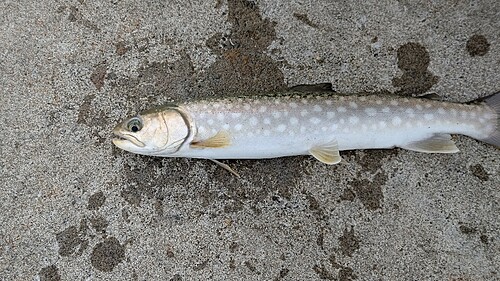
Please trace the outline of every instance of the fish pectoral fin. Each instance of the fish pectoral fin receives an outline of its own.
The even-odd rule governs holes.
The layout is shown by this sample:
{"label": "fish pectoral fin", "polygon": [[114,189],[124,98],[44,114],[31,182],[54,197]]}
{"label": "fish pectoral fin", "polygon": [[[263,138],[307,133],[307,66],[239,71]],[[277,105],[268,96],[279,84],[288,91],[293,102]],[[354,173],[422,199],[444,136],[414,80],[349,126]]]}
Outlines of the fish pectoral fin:
{"label": "fish pectoral fin", "polygon": [[211,161],[215,163],[219,166],[223,168],[228,171],[234,175],[239,178],[240,176],[237,172],[233,170],[230,166],[219,161],[214,159],[208,159]]}
{"label": "fish pectoral fin", "polygon": [[193,142],[189,145],[193,148],[221,148],[229,146],[231,142],[230,134],[224,131],[220,131],[215,135],[205,140],[197,141],[198,142]]}
{"label": "fish pectoral fin", "polygon": [[451,134],[436,134],[428,139],[412,142],[408,144],[400,147],[402,148],[414,151],[428,153],[455,153],[459,151],[455,143],[451,138]]}
{"label": "fish pectoral fin", "polygon": [[338,145],[337,141],[336,140],[329,143],[323,145],[312,147],[309,151],[310,154],[318,160],[322,162],[323,163],[328,164],[330,165],[339,163],[342,159],[339,152]]}

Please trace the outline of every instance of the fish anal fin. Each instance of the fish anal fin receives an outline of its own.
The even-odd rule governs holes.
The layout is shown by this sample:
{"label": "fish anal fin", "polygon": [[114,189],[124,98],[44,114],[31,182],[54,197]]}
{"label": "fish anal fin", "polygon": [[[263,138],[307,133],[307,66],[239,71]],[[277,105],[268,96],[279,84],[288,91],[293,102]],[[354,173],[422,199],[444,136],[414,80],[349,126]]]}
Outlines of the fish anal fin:
{"label": "fish anal fin", "polygon": [[430,153],[454,153],[459,152],[459,150],[449,134],[436,134],[430,138],[413,142],[400,147],[405,149],[419,152]]}
{"label": "fish anal fin", "polygon": [[332,142],[322,145],[312,147],[309,151],[310,154],[318,160],[323,163],[328,164],[330,165],[339,163],[342,159],[339,152],[338,145],[337,141],[332,141]]}
{"label": "fish anal fin", "polygon": [[221,148],[229,146],[231,142],[230,134],[224,131],[219,131],[217,134],[205,140],[198,141],[194,142],[192,142],[190,146],[194,148]]}

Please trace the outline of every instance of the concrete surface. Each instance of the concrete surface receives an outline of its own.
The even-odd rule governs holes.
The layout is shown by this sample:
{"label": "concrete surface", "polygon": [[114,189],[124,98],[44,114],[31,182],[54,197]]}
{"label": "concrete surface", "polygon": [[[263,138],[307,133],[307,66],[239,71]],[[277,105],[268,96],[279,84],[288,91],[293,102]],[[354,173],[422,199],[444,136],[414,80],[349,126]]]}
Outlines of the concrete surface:
{"label": "concrete surface", "polygon": [[444,100],[467,101],[500,91],[500,1],[327,1],[272,0],[260,1],[131,1],[127,0],[69,1],[4,0],[0,2],[1,161],[0,208],[0,280],[410,280],[498,280],[500,264],[499,150],[465,137],[456,137],[461,153],[452,155],[430,155],[400,150],[345,152],[346,164],[329,167],[307,157],[254,161],[226,161],[243,176],[240,180],[206,160],[162,159],[133,155],[112,147],[110,130],[119,121],[137,111],[168,101],[206,96],[257,94],[303,83],[332,82],[338,92],[393,92],[403,95],[417,95],[426,92],[437,92]]}

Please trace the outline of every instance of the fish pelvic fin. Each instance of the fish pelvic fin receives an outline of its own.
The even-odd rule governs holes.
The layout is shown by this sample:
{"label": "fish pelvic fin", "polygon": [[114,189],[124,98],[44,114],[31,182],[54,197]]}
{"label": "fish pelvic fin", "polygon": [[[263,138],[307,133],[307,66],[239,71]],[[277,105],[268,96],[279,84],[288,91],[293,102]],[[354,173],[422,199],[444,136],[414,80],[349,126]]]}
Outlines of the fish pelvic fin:
{"label": "fish pelvic fin", "polygon": [[435,134],[430,138],[409,143],[405,145],[401,146],[401,148],[414,151],[428,153],[454,153],[459,152],[459,150],[449,134]]}
{"label": "fish pelvic fin", "polygon": [[336,140],[333,141],[319,146],[315,146],[309,150],[309,153],[318,160],[323,163],[331,165],[339,163],[342,159],[340,156],[339,150],[338,148],[338,144]]}
{"label": "fish pelvic fin", "polygon": [[193,142],[189,145],[193,148],[221,148],[229,146],[231,143],[231,138],[229,134],[225,131],[219,131],[217,134],[205,140],[197,141],[198,142]]}
{"label": "fish pelvic fin", "polygon": [[483,99],[480,99],[489,107],[494,111],[496,115],[496,119],[493,119],[493,122],[496,122],[494,131],[487,137],[480,140],[499,148],[500,148],[500,92],[498,92]]}

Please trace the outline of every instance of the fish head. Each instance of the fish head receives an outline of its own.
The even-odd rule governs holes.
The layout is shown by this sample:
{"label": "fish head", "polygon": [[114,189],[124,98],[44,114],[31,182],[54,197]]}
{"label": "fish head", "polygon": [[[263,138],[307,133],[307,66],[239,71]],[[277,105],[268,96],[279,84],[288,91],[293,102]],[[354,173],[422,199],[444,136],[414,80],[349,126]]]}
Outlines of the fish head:
{"label": "fish head", "polygon": [[112,140],[116,146],[124,150],[134,153],[146,155],[166,155],[174,153],[184,144],[191,134],[191,130],[187,116],[180,108],[173,106],[165,106],[142,112],[135,116],[127,119],[116,126],[113,131],[116,137]]}

